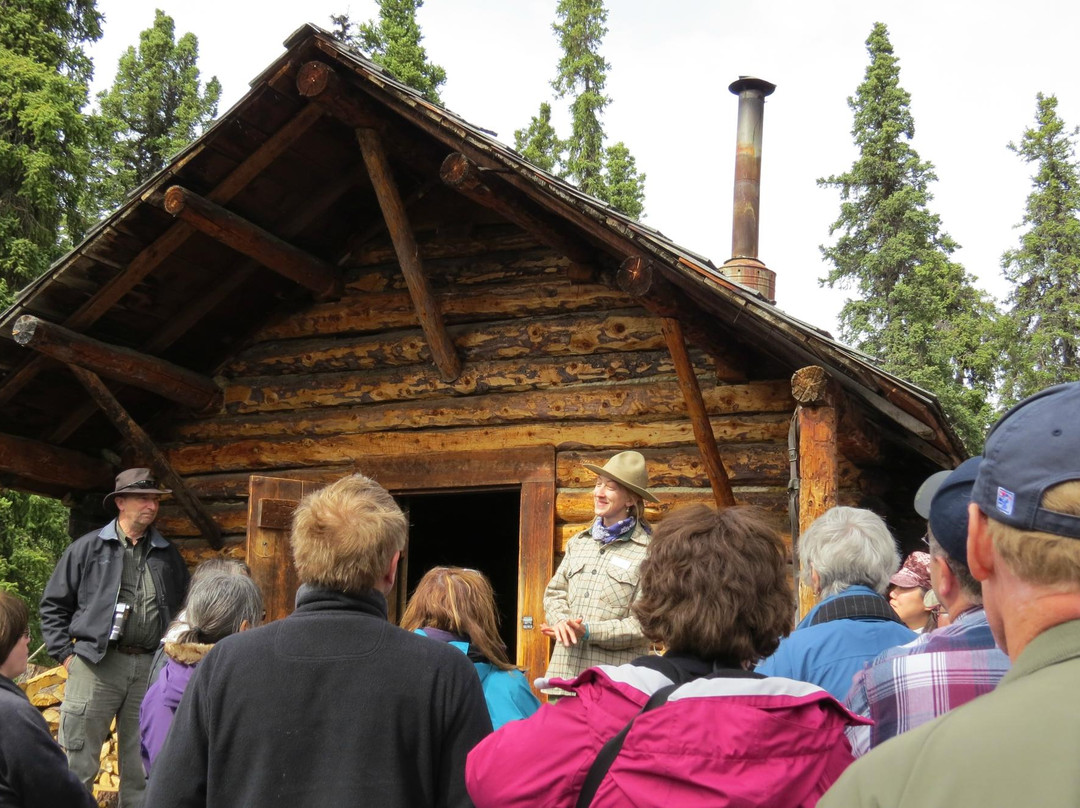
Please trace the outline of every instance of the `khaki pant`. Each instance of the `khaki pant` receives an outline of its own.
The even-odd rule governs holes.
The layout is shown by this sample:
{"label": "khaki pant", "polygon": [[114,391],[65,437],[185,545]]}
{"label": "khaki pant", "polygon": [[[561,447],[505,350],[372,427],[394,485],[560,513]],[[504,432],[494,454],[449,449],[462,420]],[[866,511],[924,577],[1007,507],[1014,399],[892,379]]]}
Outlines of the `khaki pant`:
{"label": "khaki pant", "polygon": [[99,663],[93,664],[76,656],[71,663],[61,710],[59,742],[66,752],[70,768],[90,790],[99,770],[101,748],[108,736],[113,717],[117,719],[121,808],[141,808],[146,784],[140,753],[139,713],[152,660],[153,654],[128,655],[111,648]]}

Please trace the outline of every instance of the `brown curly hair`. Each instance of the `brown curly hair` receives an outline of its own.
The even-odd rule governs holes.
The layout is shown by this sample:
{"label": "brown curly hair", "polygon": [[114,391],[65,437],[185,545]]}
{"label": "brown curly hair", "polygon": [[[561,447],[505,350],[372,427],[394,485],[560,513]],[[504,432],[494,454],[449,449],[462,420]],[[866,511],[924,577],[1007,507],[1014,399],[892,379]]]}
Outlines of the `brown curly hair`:
{"label": "brown curly hair", "polygon": [[703,505],[680,508],[664,518],[649,545],[647,558],[641,565],[639,597],[631,607],[648,639],[664,644],[669,651],[690,654],[706,660],[721,660],[732,665],[747,666],[771,654],[792,628],[794,602],[782,541],[757,508],[731,507],[719,512]]}

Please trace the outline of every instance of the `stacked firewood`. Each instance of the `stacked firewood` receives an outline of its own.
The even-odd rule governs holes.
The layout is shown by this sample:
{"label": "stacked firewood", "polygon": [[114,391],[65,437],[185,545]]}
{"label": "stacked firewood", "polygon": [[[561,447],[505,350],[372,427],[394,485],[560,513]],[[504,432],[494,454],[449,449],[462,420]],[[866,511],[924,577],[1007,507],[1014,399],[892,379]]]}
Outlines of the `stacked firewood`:
{"label": "stacked firewood", "polygon": [[[31,703],[41,711],[54,737],[57,737],[60,718],[60,706],[63,700],[68,671],[62,666],[57,666],[29,678],[21,684]],[[110,808],[117,805],[119,784],[116,729],[114,720],[111,732],[101,751],[101,767],[94,785],[94,796],[102,808]]]}

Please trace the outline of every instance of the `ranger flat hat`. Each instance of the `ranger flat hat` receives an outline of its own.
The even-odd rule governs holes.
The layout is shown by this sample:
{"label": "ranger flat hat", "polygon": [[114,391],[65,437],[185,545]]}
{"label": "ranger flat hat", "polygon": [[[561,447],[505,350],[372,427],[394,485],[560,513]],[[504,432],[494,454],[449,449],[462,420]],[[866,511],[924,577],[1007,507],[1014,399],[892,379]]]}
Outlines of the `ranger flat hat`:
{"label": "ranger flat hat", "polygon": [[160,488],[150,469],[146,468],[132,468],[120,472],[115,479],[115,489],[104,497],[103,505],[107,506],[115,496],[123,494],[157,494],[162,495],[172,493],[171,489]]}
{"label": "ranger flat hat", "polygon": [[585,468],[597,474],[611,479],[647,500],[654,503],[660,502],[647,488],[648,478],[644,457],[637,451],[624,451],[615,455],[602,467],[591,464],[582,464]]}

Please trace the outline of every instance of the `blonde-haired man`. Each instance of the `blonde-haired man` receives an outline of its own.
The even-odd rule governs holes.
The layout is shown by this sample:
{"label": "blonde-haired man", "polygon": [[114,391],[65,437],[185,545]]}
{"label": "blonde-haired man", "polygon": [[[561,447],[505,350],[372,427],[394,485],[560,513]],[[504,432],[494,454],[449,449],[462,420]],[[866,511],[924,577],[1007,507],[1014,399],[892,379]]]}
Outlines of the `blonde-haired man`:
{"label": "blonde-haired man", "polygon": [[822,806],[907,806],[1002,805],[1075,806],[1080,804],[1080,777],[1075,763],[1080,752],[1080,521],[1080,382],[1045,389],[1012,408],[990,431],[969,506],[967,562],[973,576],[981,582],[986,613],[997,644],[1009,655],[1013,666],[994,691],[877,748],[851,767],[818,804]]}
{"label": "blonde-haired man", "polygon": [[303,498],[294,516],[291,543],[300,585],[294,613],[285,619],[221,640],[200,664],[186,692],[151,778],[147,802],[156,808],[251,805],[266,808],[306,805],[334,808],[371,801],[383,806],[471,806],[463,783],[466,753],[492,729],[481,688],[471,662],[454,648],[399,629],[387,621],[386,595],[392,587],[407,534],[407,520],[389,494],[371,479],[355,474]]}

